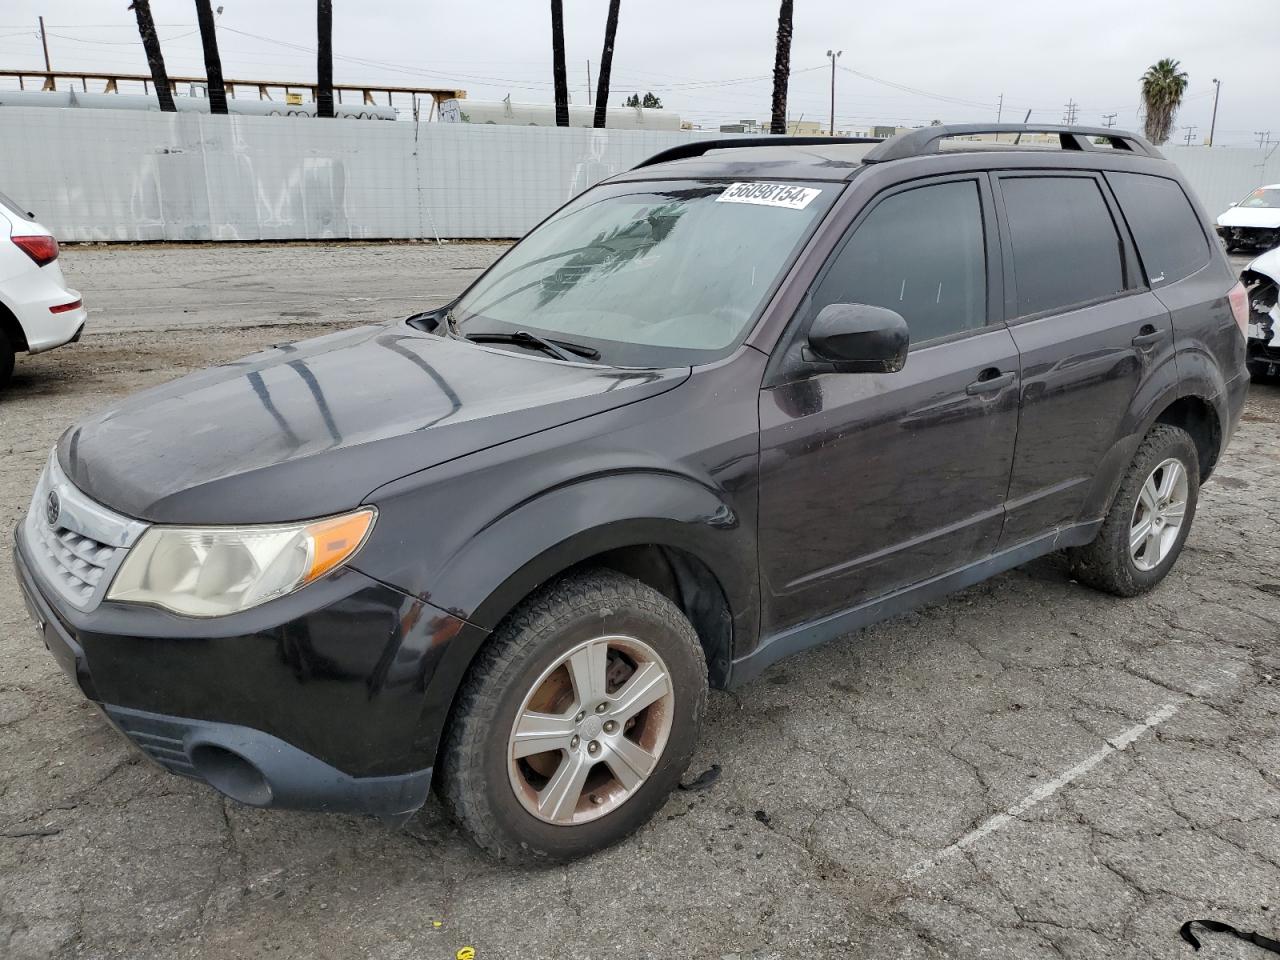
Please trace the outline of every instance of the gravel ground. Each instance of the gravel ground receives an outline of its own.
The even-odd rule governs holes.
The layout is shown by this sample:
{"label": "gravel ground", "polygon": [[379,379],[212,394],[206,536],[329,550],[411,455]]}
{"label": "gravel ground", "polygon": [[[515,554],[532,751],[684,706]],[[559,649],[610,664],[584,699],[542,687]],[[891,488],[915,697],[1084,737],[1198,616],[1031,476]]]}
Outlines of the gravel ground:
{"label": "gravel ground", "polygon": [[[1210,916],[1277,936],[1280,912],[1280,385],[1255,385],[1239,432],[1204,494],[1188,547],[1171,577],[1151,595],[1123,602],[1080,587],[1052,557],[785,663],[735,694],[713,694],[693,774],[719,763],[723,773],[708,790],[676,793],[650,826],[617,848],[568,868],[517,870],[487,861],[432,803],[400,832],[363,819],[247,809],[149,765],[83,700],[38,642],[10,574],[0,574],[0,950],[2,958],[450,958],[469,945],[477,958],[942,958],[1173,958],[1193,955],[1176,933],[1183,920]],[[50,445],[67,424],[133,390],[279,341],[322,332],[342,313],[381,318],[442,300],[500,247],[462,245],[82,250],[66,254],[68,276],[86,292],[98,331],[147,325],[148,335],[96,332],[79,345],[25,361],[0,406],[0,519],[13,527]],[[1200,957],[1261,957],[1258,949],[1208,933]],[[337,298],[376,288],[377,301]]]}

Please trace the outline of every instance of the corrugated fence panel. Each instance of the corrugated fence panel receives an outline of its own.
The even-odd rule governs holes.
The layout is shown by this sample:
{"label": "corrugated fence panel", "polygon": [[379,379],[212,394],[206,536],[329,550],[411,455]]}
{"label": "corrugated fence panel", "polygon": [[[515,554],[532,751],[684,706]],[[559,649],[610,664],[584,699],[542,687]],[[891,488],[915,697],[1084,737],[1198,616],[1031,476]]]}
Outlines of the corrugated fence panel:
{"label": "corrugated fence panel", "polygon": [[0,188],[36,212],[64,241],[224,240],[517,237],[577,192],[659,150],[706,134],[667,132],[338,120],[322,123],[310,118],[234,116],[216,117],[205,114],[5,107],[0,110]]}
{"label": "corrugated fence panel", "polygon": [[[570,197],[658,151],[708,134],[701,133],[345,120],[323,121],[302,117],[211,116],[203,114],[3,106],[0,110],[0,189],[26,205],[65,241],[89,241],[440,238],[518,237]],[[1280,155],[1242,148],[1166,147],[1165,152],[1182,169],[1212,217],[1262,183],[1280,181]]]}
{"label": "corrugated fence panel", "polygon": [[1220,215],[1231,203],[1240,201],[1259,185],[1280,182],[1280,153],[1270,148],[1266,150],[1243,148],[1212,148],[1183,146],[1162,148],[1164,153],[1177,164],[1184,175],[1192,185],[1211,218]]}

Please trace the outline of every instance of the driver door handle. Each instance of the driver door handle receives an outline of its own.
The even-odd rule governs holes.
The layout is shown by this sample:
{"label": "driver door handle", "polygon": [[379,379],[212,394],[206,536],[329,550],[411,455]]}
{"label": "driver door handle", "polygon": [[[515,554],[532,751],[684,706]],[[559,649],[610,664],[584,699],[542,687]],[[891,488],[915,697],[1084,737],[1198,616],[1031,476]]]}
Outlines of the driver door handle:
{"label": "driver door handle", "polygon": [[978,379],[966,386],[966,394],[971,395],[981,395],[997,393],[1012,384],[1016,375],[1011,371],[1002,373],[995,367],[983,370]]}
{"label": "driver door handle", "polygon": [[1164,337],[1164,331],[1156,329],[1152,324],[1145,324],[1140,329],[1139,334],[1133,337],[1131,343],[1140,348],[1149,346],[1154,344]]}

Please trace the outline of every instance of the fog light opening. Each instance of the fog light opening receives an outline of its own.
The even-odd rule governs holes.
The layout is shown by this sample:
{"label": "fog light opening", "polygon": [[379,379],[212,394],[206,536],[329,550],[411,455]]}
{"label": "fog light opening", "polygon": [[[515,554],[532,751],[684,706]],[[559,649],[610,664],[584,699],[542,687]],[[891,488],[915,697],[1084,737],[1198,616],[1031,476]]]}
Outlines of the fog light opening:
{"label": "fog light opening", "polygon": [[270,805],[272,798],[271,788],[261,771],[245,758],[227,749],[211,744],[200,744],[191,749],[191,762],[203,778],[214,788],[232,799],[248,805],[262,807]]}

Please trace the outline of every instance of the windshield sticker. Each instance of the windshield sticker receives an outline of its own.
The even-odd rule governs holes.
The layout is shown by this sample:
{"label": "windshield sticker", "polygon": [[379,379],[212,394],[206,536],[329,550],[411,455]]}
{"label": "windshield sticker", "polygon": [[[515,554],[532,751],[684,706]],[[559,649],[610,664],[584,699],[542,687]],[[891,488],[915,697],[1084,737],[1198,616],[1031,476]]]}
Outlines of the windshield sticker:
{"label": "windshield sticker", "polygon": [[815,188],[756,182],[739,182],[732,184],[717,198],[715,202],[729,202],[781,207],[798,210],[803,209],[821,193],[821,189]]}

